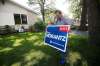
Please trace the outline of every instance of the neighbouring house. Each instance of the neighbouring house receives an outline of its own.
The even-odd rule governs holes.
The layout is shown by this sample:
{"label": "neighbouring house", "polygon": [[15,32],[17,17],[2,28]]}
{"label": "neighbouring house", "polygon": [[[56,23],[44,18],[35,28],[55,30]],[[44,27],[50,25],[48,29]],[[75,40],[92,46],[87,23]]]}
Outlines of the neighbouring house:
{"label": "neighbouring house", "polygon": [[38,17],[37,15],[39,14],[37,14],[31,10],[13,1],[9,0],[5,0],[5,3],[1,3],[0,1],[0,26],[3,26],[8,25],[12,26],[17,30],[20,28],[22,27],[20,26],[24,26],[25,29],[29,29],[29,26],[32,25],[37,21]]}

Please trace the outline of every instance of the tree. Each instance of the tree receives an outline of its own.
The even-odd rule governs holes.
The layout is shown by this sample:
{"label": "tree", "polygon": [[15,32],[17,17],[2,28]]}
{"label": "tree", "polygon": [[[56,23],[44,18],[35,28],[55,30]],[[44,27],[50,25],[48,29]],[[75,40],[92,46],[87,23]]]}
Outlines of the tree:
{"label": "tree", "polygon": [[88,20],[89,28],[90,42],[91,44],[95,44],[100,46],[100,40],[99,42],[100,38],[100,4],[99,0],[88,0]]}
{"label": "tree", "polygon": [[74,18],[76,19],[80,19],[81,15],[81,11],[82,5],[81,4],[81,0],[71,0],[69,1],[71,5],[70,6],[70,10],[73,15]]}
{"label": "tree", "polygon": [[86,0],[73,0],[69,1],[71,2],[71,8],[70,9],[75,19],[79,19],[80,21],[80,25],[79,29],[82,30],[87,30],[87,25],[86,27],[87,21],[87,9]]}
{"label": "tree", "polygon": [[38,5],[42,16],[43,21],[45,24],[45,9],[47,6],[47,9],[50,4],[51,6],[51,3],[48,4],[45,2],[50,0],[28,0],[30,5]]}
{"label": "tree", "polygon": [[[89,34],[89,44],[96,46],[97,47],[95,48],[100,48],[100,0],[87,0],[88,10],[88,20],[89,28],[88,26]],[[94,61],[89,65],[92,66],[99,66],[100,64],[99,65],[100,57],[99,58],[100,54],[99,56],[100,50],[98,49],[98,52],[95,52],[96,56],[96,57],[91,58],[91,61]]]}
{"label": "tree", "polygon": [[96,48],[91,50],[93,51],[91,52],[95,53],[95,56],[91,57],[89,57],[88,62],[89,62],[89,66],[99,66],[100,64],[99,65],[100,57],[100,49],[99,51],[100,47],[100,0],[83,0],[83,4],[81,5],[83,5],[82,9],[81,20],[81,24],[84,28],[86,21],[88,21],[88,25],[89,37],[89,46],[96,46]]}
{"label": "tree", "polygon": [[86,27],[87,21],[87,7],[86,0],[81,0],[82,6],[81,18],[80,25],[79,29],[83,31],[87,30],[87,25]]}
{"label": "tree", "polygon": [[56,9],[57,8],[48,8],[50,9],[45,9],[45,22],[47,23],[55,21],[54,20],[54,13]]}

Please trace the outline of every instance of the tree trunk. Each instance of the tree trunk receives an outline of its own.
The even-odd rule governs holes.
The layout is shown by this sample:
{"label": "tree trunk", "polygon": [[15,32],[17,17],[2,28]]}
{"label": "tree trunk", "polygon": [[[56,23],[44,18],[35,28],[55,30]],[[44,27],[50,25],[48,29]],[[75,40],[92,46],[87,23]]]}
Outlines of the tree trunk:
{"label": "tree trunk", "polygon": [[44,24],[45,22],[45,14],[44,5],[45,4],[41,5],[41,13]]}
{"label": "tree trunk", "polygon": [[90,43],[92,44],[96,44],[94,45],[100,46],[100,9],[99,0],[98,1],[96,0],[89,0],[88,5],[88,17],[89,29]]}
{"label": "tree trunk", "polygon": [[[89,34],[89,42],[90,44],[100,48],[100,5],[99,0],[87,0],[88,8],[88,22],[89,26],[88,24],[89,28],[88,26]],[[93,62],[89,65],[91,66],[99,66],[100,65],[99,63],[100,59],[98,51],[97,53],[95,52],[94,52],[96,56],[91,58],[91,60],[89,61]],[[99,49],[98,48],[98,50],[99,50]],[[98,64],[99,64],[99,65],[98,65]]]}
{"label": "tree trunk", "polygon": [[44,23],[45,23],[45,15],[44,4],[43,6],[42,15]]}
{"label": "tree trunk", "polygon": [[87,11],[86,0],[82,0],[82,8],[81,19],[80,28],[78,29],[85,31],[87,30],[87,25],[86,27],[87,21]]}

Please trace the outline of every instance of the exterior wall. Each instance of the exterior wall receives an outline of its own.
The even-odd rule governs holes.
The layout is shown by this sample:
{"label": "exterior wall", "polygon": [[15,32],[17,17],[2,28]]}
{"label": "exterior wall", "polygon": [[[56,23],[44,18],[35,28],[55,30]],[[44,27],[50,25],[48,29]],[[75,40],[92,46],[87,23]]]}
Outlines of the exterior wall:
{"label": "exterior wall", "polygon": [[3,13],[5,12],[0,12],[0,26],[9,25],[14,25],[14,18],[12,14],[10,13],[5,13],[7,12]]}
{"label": "exterior wall", "polygon": [[15,24],[14,17],[14,13],[19,14],[23,14],[27,15],[27,20],[28,24],[24,25],[25,28],[28,28],[28,26],[34,24],[34,23],[36,20],[35,16],[36,18],[36,14],[32,13],[34,12],[29,11],[26,9],[18,5],[16,5],[16,4],[9,1],[6,1],[4,5],[0,3],[0,26],[9,25],[15,25],[15,27],[15,29],[17,29],[21,27],[21,25],[16,25]]}
{"label": "exterior wall", "polygon": [[27,16],[29,23],[27,24],[32,25],[37,21],[38,16],[37,18],[37,15],[33,15],[33,13],[29,12],[27,12],[28,15]]}

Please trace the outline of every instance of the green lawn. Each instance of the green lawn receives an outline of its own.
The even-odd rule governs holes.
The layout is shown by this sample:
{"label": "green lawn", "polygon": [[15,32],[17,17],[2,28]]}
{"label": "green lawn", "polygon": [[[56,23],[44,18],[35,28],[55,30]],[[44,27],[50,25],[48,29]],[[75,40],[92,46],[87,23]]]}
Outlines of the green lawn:
{"label": "green lawn", "polygon": [[[62,66],[59,62],[60,56],[61,56],[59,52],[56,50],[48,46],[44,45],[43,39],[44,37],[44,33],[19,33],[17,34],[0,36],[0,66]],[[87,37],[75,35],[70,35],[69,38],[69,44],[68,42],[69,48],[68,57],[66,58],[66,62],[67,62],[66,66],[88,66],[89,58],[95,56],[91,53],[93,52],[90,52],[90,48],[87,43]],[[93,46],[92,48],[94,48]]]}

